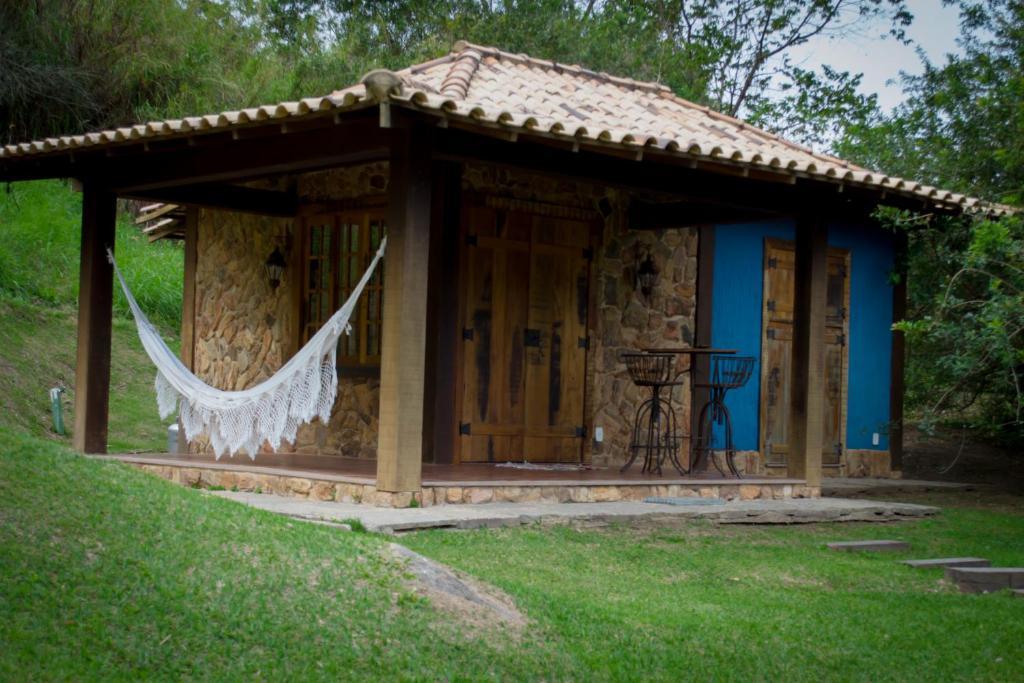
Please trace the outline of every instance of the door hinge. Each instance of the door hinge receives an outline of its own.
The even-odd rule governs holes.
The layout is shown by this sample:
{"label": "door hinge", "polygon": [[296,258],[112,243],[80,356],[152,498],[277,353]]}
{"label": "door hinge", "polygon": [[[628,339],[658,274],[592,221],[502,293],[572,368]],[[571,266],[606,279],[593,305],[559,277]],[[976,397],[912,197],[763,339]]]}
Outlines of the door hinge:
{"label": "door hinge", "polygon": [[540,330],[527,328],[528,329],[524,329],[524,347],[541,347],[541,334]]}
{"label": "door hinge", "polygon": [[462,336],[463,340],[474,340],[474,332],[473,328],[463,328],[462,332]]}
{"label": "door hinge", "polygon": [[845,307],[841,307],[838,309],[839,317],[844,320],[845,320],[847,316],[847,310]]}
{"label": "door hinge", "polygon": [[778,259],[774,257],[770,257],[768,260],[768,268],[773,269],[778,267]]}
{"label": "door hinge", "polygon": [[775,339],[776,337],[776,332],[774,328],[768,328],[766,331],[766,337],[769,339]]}
{"label": "door hinge", "polygon": [[590,348],[589,337],[580,337],[578,340],[578,348],[588,349]]}
{"label": "door hinge", "polygon": [[769,312],[775,312],[776,310],[776,301],[774,300],[768,300],[766,303],[766,307]]}
{"label": "door hinge", "polygon": [[584,437],[586,432],[585,428],[582,426],[575,426],[575,437],[580,438]]}
{"label": "door hinge", "polygon": [[840,277],[845,278],[847,275],[847,269],[845,265],[841,265],[838,269],[838,273]]}
{"label": "door hinge", "polygon": [[474,234],[467,234],[465,238],[466,244],[470,246],[477,246],[477,236]]}
{"label": "door hinge", "polygon": [[837,335],[837,343],[841,346],[845,346],[846,342],[846,335],[841,333]]}
{"label": "door hinge", "polygon": [[470,423],[459,423],[459,435],[471,435],[471,428]]}

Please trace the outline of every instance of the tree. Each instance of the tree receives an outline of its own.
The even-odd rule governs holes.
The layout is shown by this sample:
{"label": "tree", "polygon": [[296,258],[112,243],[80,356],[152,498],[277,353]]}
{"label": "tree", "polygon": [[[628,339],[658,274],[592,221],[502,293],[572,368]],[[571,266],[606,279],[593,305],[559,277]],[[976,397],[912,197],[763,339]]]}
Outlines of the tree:
{"label": "tree", "polygon": [[632,77],[664,83],[680,95],[734,116],[750,116],[755,122],[809,143],[824,144],[834,138],[848,122],[870,120],[876,109],[874,98],[858,94],[859,76],[824,67],[819,74],[792,65],[787,57],[792,49],[818,36],[833,36],[857,30],[856,26],[882,19],[895,39],[901,39],[912,18],[903,0],[524,0],[484,0],[393,0],[375,3],[335,0],[331,28],[341,48],[351,55],[374,55],[381,66],[396,66],[443,52],[455,39],[464,39]]}
{"label": "tree", "polygon": [[[928,420],[955,417],[969,422],[1003,442],[1024,443],[1024,222],[1019,215],[998,221],[975,217],[913,217],[888,214],[882,218],[897,230],[907,230],[910,242],[909,271],[910,308],[908,319],[899,326],[907,332],[911,351],[908,366],[909,399]],[[1024,205],[1024,4],[1017,0],[966,0],[960,3],[962,55],[949,55],[943,65],[926,64],[922,76],[904,76],[905,102],[883,121],[854,128],[840,146],[841,153],[872,167],[996,201]]]}

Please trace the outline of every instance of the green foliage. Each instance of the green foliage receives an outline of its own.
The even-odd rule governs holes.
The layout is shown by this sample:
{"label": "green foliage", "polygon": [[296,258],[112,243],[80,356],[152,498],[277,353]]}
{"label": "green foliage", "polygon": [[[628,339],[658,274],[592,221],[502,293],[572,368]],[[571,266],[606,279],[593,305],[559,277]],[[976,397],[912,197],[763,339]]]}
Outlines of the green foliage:
{"label": "green foliage", "polygon": [[982,2],[960,2],[963,55],[948,55],[942,66],[926,62],[923,75],[903,77],[906,100],[889,118],[852,129],[849,138],[838,146],[839,153],[886,172],[998,201],[1024,205],[1024,4],[1013,0],[986,0]]}
{"label": "green foliage", "polygon": [[[6,191],[0,194],[0,291],[29,300],[57,306],[77,304],[81,207],[81,195],[59,180],[11,184]],[[129,284],[147,315],[167,332],[175,333],[180,329],[183,253],[180,245],[166,241],[151,244],[127,216],[122,215],[118,221],[115,251]],[[115,311],[123,317],[130,316],[127,305],[119,290],[115,287]]]}
{"label": "green foliage", "polygon": [[998,221],[972,221],[960,219],[943,219],[913,235],[911,244],[921,249],[911,259],[911,284],[917,274],[923,280],[912,289],[911,318],[897,326],[906,333],[912,353],[908,365],[911,404],[919,407],[926,428],[939,419],[956,419],[970,423],[988,438],[1011,444],[1024,443],[1024,219],[1013,217]]}
{"label": "green foliage", "polygon": [[366,528],[362,521],[358,518],[345,518],[341,523],[348,525],[353,532],[364,533],[368,533]]}
{"label": "green foliage", "polygon": [[[909,234],[908,283],[911,298],[907,321],[899,326],[909,335],[908,398],[927,426],[942,419],[974,424],[985,435],[1009,444],[1024,444],[1024,228],[1020,216],[999,221],[937,216],[922,220],[887,213],[884,220]],[[881,121],[853,127],[839,148],[841,154],[874,168],[996,201],[1024,204],[1024,4],[1012,0],[961,2],[963,55],[948,56],[944,65],[927,64],[923,75],[903,78],[908,99],[890,116]]]}
{"label": "green foliage", "polygon": [[34,3],[10,3],[0,11],[0,119],[9,139],[19,140],[147,119],[193,114],[322,94],[354,82],[371,67],[399,68],[446,53],[459,38],[667,85],[680,95],[734,115],[744,114],[808,142],[825,143],[823,132],[847,124],[851,107],[859,111],[873,102],[856,94],[857,78],[827,69],[816,75],[788,63],[787,52],[815,37],[840,34],[863,21],[884,20],[897,38],[911,19],[903,0],[728,0],[392,0],[384,3],[347,0],[145,0],[125,4],[116,0],[47,0]]}

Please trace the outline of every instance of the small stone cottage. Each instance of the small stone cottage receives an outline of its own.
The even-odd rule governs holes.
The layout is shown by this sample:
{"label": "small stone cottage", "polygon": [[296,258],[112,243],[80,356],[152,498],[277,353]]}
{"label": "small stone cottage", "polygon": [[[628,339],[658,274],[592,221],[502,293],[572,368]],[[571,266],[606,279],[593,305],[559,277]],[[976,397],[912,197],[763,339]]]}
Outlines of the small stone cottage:
{"label": "small stone cottage", "polygon": [[[122,196],[183,206],[186,288],[181,358],[201,379],[223,390],[247,388],[276,371],[345,299],[386,233],[389,247],[339,348],[340,391],[330,422],[309,424],[280,453],[258,453],[254,465],[336,473],[318,497],[353,497],[360,486],[386,503],[460,501],[475,487],[525,488],[496,463],[585,465],[571,486],[638,487],[638,492],[736,493],[686,486],[684,479],[622,479],[636,410],[648,391],[632,384],[620,357],[625,350],[703,346],[726,349],[757,359],[750,381],[727,397],[746,495],[815,495],[823,475],[885,475],[900,471],[903,345],[890,326],[903,315],[906,287],[899,267],[904,241],[871,221],[878,205],[930,212],[999,211],[976,200],[871,171],[813,151],[676,96],[666,87],[461,42],[446,56],[396,72],[372,72],[360,83],[324,97],[10,146],[0,151],[0,180],[76,177],[84,191],[76,446],[87,453],[106,449],[111,273],[102,252],[112,241],[115,200]],[[190,455],[148,464],[159,467],[212,471],[205,442],[188,443]],[[687,380],[672,396],[683,425],[707,397]]]}

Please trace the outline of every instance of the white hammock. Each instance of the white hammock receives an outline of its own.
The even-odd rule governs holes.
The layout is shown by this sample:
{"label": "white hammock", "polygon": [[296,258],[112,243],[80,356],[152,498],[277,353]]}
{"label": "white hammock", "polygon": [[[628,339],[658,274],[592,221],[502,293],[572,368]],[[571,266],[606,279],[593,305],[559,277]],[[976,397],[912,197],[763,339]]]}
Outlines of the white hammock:
{"label": "white hammock", "polygon": [[157,369],[155,385],[160,416],[164,420],[177,410],[187,438],[192,440],[204,433],[208,434],[217,459],[226,452],[232,455],[243,449],[253,459],[263,443],[268,442],[275,451],[283,441],[294,441],[298,427],[318,417],[326,424],[329,420],[338,385],[336,366],[337,343],[340,337],[351,330],[349,320],[363,290],[383,255],[386,244],[385,238],[369,266],[347,300],[296,355],[271,377],[252,388],[240,391],[223,391],[206,384],[188,369],[167,345],[139,307],[108,248],[108,256],[133,314],[142,344]]}

